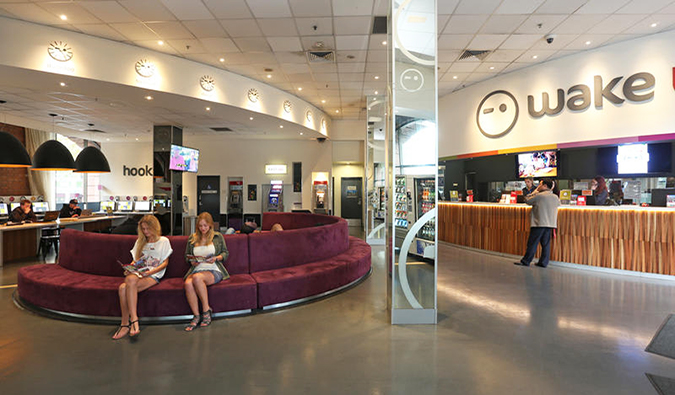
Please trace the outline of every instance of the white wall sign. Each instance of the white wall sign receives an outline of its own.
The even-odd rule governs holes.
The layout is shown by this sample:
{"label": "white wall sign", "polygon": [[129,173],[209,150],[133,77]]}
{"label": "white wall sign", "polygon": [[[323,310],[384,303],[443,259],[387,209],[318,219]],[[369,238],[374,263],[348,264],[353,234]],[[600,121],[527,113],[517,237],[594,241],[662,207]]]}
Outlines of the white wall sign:
{"label": "white wall sign", "polygon": [[287,165],[274,165],[269,164],[265,165],[265,174],[287,174]]}

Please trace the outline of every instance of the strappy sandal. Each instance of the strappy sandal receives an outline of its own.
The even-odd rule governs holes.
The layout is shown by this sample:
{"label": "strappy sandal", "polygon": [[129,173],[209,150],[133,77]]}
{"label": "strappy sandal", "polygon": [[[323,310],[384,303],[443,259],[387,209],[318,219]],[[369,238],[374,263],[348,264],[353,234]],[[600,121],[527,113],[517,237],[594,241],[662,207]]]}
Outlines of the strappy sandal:
{"label": "strappy sandal", "polygon": [[[114,340],[118,340],[123,338],[130,334],[130,324],[125,325],[121,325],[120,323],[120,325],[114,334],[112,338]],[[124,328],[129,328],[129,330],[125,335],[117,337],[123,329]]]}
{"label": "strappy sandal", "polygon": [[205,327],[210,325],[212,321],[212,310],[210,309],[201,314],[201,321],[200,325],[201,327]]}
{"label": "strappy sandal", "polygon": [[190,332],[194,330],[200,324],[201,320],[200,316],[193,316],[193,317],[189,324],[185,327],[185,331]]}
{"label": "strappy sandal", "polygon": [[[130,329],[129,336],[132,338],[136,338],[140,333],[140,326],[138,318],[137,320],[133,321],[130,322]],[[131,332],[131,328],[135,325],[133,324],[138,324],[138,332],[134,333]]]}

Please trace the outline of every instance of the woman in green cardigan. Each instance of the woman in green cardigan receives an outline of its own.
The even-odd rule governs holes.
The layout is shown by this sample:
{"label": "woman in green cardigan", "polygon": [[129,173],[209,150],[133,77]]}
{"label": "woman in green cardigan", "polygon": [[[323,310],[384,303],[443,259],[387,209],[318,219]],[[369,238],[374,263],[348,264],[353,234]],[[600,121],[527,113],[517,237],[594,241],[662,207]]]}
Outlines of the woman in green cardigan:
{"label": "woman in green cardigan", "polygon": [[[184,278],[185,282],[184,286],[188,303],[193,313],[194,317],[185,329],[187,331],[192,331],[198,326],[206,327],[212,322],[212,311],[208,301],[208,286],[229,278],[229,274],[222,263],[226,260],[229,254],[223,236],[219,233],[214,231],[214,222],[210,213],[204,212],[197,217],[197,231],[189,237],[185,254],[186,260],[191,266]],[[199,300],[202,305],[202,314],[199,310]]]}

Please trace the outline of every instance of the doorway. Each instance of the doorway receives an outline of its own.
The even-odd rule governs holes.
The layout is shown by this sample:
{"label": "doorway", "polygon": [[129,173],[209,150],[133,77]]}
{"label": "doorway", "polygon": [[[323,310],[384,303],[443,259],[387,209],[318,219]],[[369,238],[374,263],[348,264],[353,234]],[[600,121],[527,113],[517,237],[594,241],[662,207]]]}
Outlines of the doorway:
{"label": "doorway", "polygon": [[208,212],[216,223],[215,229],[219,230],[220,212],[220,176],[197,176],[197,192],[198,199],[197,214],[204,212]]}
{"label": "doorway", "polygon": [[341,217],[347,220],[350,226],[362,226],[362,178],[358,177],[343,177],[341,180]]}

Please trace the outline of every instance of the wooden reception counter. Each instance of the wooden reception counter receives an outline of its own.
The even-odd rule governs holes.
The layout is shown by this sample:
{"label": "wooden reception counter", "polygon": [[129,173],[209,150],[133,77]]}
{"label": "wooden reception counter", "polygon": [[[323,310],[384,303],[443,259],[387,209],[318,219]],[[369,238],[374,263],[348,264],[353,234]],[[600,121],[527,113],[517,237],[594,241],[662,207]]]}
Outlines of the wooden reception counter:
{"label": "wooden reception counter", "polygon": [[[647,208],[635,206],[563,206],[559,209],[557,237],[553,240],[551,260],[600,267],[659,274],[675,275],[675,209],[661,208]],[[524,255],[530,224],[530,207],[524,204],[460,203],[441,202],[438,208],[438,240],[462,246],[520,256]]]}

